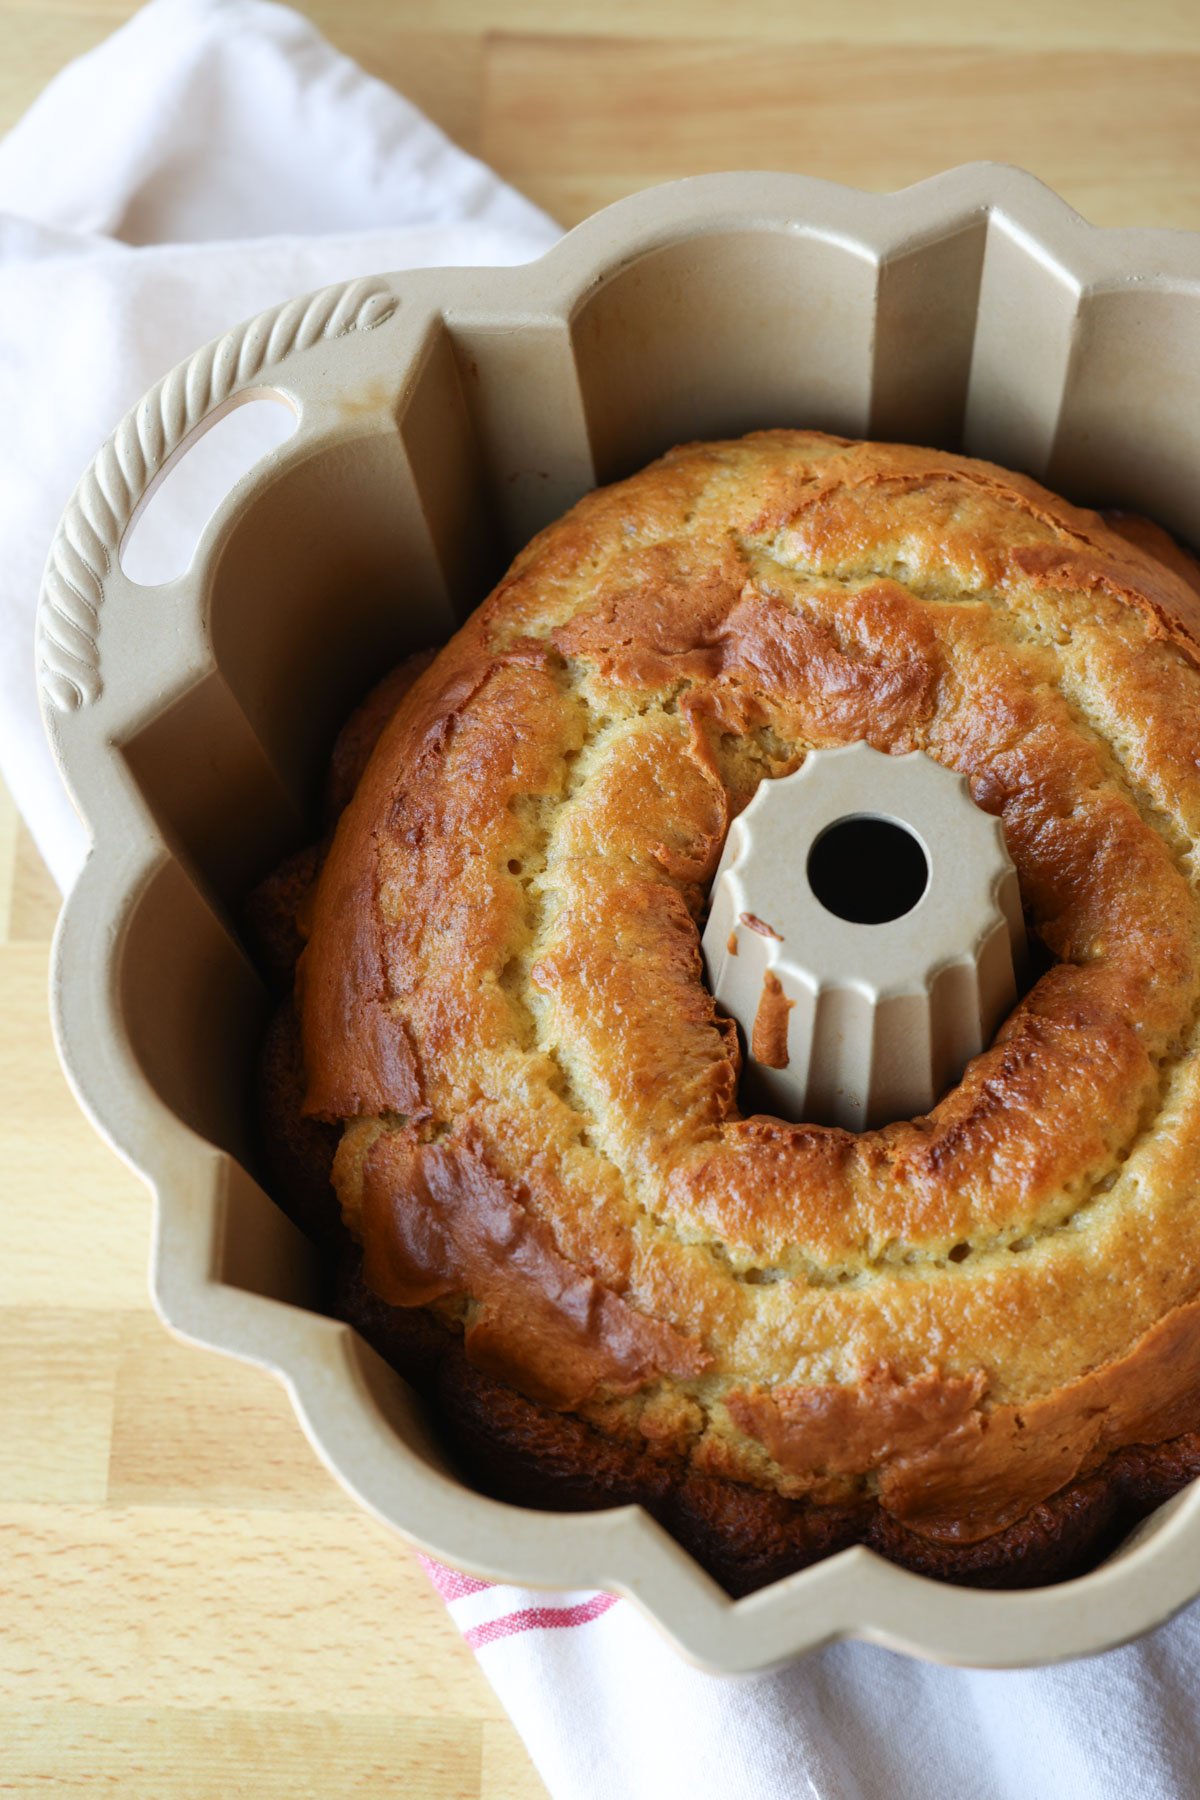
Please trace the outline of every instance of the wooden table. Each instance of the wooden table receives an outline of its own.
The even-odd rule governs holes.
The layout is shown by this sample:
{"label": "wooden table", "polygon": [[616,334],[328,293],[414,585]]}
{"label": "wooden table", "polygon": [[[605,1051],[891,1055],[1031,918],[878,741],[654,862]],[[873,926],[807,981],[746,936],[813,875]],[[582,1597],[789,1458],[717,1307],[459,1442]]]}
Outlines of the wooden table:
{"label": "wooden table", "polygon": [[[403,1796],[408,1800],[524,1800],[544,1792],[514,1732],[411,1556],[343,1496],[309,1451],[282,1393],[268,1377],[168,1340],[144,1294],[149,1206],[140,1186],[94,1137],[66,1090],[51,1047],[43,994],[56,895],[10,803],[0,795],[0,1147],[6,1181],[0,1300],[0,1794],[65,1795],[102,1788],[129,1800]],[[886,189],[971,157],[1022,162],[1098,222],[1200,227],[1200,7],[1192,0],[1011,0],[1003,9],[950,0],[843,0],[837,9],[790,0],[593,0],[511,0],[500,17],[479,0],[324,0],[303,8],[346,50],[417,100],[462,144],[481,155],[567,224],[637,186],[683,174],[739,166],[797,169]],[[129,16],[129,0],[0,0],[0,129],[12,122],[59,67]]]}

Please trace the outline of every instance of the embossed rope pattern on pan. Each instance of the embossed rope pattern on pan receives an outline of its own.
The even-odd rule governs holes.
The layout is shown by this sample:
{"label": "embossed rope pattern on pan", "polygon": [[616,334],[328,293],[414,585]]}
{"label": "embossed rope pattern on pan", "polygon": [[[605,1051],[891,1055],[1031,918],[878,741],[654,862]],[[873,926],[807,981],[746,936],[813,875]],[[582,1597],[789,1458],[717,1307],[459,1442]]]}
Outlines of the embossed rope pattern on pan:
{"label": "embossed rope pattern on pan", "polygon": [[100,690],[99,619],[105,579],[136,516],[199,425],[212,425],[230,405],[253,398],[257,381],[279,367],[292,354],[351,331],[368,330],[390,317],[398,301],[380,278],[364,278],[283,303],[232,330],[164,377],[120,424],[87,473],[59,527],[51,548],[36,625],[39,681],[48,705],[69,711],[97,697]]}

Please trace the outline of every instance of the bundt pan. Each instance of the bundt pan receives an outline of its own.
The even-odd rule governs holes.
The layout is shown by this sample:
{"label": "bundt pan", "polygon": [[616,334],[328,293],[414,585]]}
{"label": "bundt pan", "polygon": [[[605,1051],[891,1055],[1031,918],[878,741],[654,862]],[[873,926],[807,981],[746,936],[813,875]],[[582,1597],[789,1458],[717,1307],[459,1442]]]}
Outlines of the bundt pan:
{"label": "bundt pan", "polygon": [[[507,1583],[614,1590],[632,1597],[687,1655],[713,1670],[753,1671],[846,1635],[965,1665],[1024,1666],[1101,1650],[1142,1633],[1200,1593],[1200,1491],[1181,1491],[1094,1573],[1037,1590],[986,1593],[929,1581],[856,1546],[735,1602],[647,1515],[633,1506],[577,1516],[518,1509],[478,1495],[456,1477],[411,1390],[348,1326],[317,1311],[315,1252],[254,1178],[252,1075],[267,999],[232,923],[247,887],[302,840],[335,730],[360,694],[407,651],[446,637],[529,537],[592,486],[627,474],[678,441],[786,424],[961,449],[1028,472],[1078,502],[1135,509],[1194,540],[1200,475],[1200,236],[1092,229],[1027,174],[980,164],[883,197],[783,174],[717,175],[640,194],[591,219],[533,266],[370,277],[280,306],[235,329],[168,375],[117,428],[76,490],[52,547],[39,614],[38,669],[47,728],[93,847],[56,934],[52,996],[61,1054],[84,1108],[156,1194],[151,1286],[162,1317],[178,1334],[275,1371],[327,1466],[376,1516],[440,1558]],[[188,572],[154,589],[134,584],[120,567],[121,544],[155,484],[208,426],[239,403],[268,395],[295,411],[298,429],[237,483],[207,527]]]}

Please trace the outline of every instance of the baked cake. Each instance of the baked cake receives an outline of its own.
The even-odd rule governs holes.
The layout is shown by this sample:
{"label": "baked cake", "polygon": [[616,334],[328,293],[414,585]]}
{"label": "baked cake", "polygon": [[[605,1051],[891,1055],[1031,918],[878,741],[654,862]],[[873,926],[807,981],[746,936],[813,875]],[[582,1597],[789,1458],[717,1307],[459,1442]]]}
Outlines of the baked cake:
{"label": "baked cake", "polygon": [[[735,1593],[856,1541],[945,1579],[1020,1586],[1084,1569],[1142,1514],[1200,1470],[1200,951],[1194,848],[1200,828],[1200,600],[1189,558],[1146,522],[1078,510],[1024,477],[960,456],[791,430],[677,449],[631,479],[591,494],[535,539],[448,645],[389,676],[347,727],[333,761],[326,840],[271,877],[251,901],[251,934],[282,995],[263,1056],[264,1146],[274,1192],[324,1247],[336,1308],[427,1393],[439,1429],[471,1481],[505,1498],[558,1509],[641,1502]],[[739,1111],[739,1037],[706,990],[698,937],[727,828],[761,783],[795,771],[808,751],[859,740],[894,755],[917,748],[966,775],[977,804],[1002,817],[1041,971],[989,1047],[928,1115],[860,1134]]]}

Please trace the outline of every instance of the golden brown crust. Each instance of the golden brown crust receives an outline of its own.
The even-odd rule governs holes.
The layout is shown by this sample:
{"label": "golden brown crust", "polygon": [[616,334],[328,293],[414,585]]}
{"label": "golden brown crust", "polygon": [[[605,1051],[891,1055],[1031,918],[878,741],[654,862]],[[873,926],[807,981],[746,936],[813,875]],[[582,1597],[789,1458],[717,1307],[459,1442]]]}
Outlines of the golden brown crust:
{"label": "golden brown crust", "polygon": [[790,1499],[717,1475],[698,1475],[653,1438],[619,1439],[604,1435],[577,1417],[529,1399],[467,1362],[460,1335],[425,1310],[387,1305],[363,1281],[361,1252],[345,1235],[330,1177],[337,1139],[330,1128],[301,1118],[303,1083],[297,1022],[290,1004],[281,1006],[267,1035],[261,1069],[262,1116],[274,1190],[305,1229],[323,1245],[334,1277],[331,1305],[428,1398],[443,1440],[470,1479],[483,1490],[510,1502],[554,1510],[582,1510],[635,1502],[649,1509],[732,1594],[743,1594],[854,1543],[867,1543],[894,1562],[939,1579],[995,1587],[1027,1586],[1066,1578],[1086,1569],[1148,1511],[1200,1472],[1200,1435],[1183,1436],[1163,1444],[1116,1452],[1090,1477],[1076,1480],[1005,1529],[970,1544],[934,1541],[911,1532],[872,1499],[823,1506]]}
{"label": "golden brown crust", "polygon": [[392,1306],[414,1307],[466,1292],[481,1295],[464,1327],[464,1345],[471,1362],[502,1380],[515,1380],[530,1397],[567,1410],[589,1397],[601,1381],[614,1393],[631,1393],[664,1375],[686,1380],[703,1374],[709,1360],[698,1343],[637,1311],[557,1253],[546,1229],[524,1206],[520,1192],[490,1169],[481,1147],[469,1132],[442,1143],[421,1143],[413,1132],[379,1134],[368,1153],[362,1170],[362,1235],[365,1248],[364,1277],[370,1290]]}
{"label": "golden brown crust", "polygon": [[[1072,1482],[984,1540],[962,1543],[931,1540],[907,1528],[873,1498],[824,1505],[792,1500],[723,1477],[697,1475],[653,1450],[614,1442],[572,1416],[553,1413],[494,1383],[469,1366],[457,1345],[440,1360],[435,1390],[437,1417],[464,1469],[480,1488],[508,1501],[562,1511],[636,1503],[653,1513],[732,1594],[744,1594],[854,1544],[866,1544],[893,1562],[927,1576],[959,1584],[997,1588],[1029,1587],[1080,1575],[1117,1545],[1139,1519],[1200,1473],[1200,1433],[1113,1453],[1093,1475]],[[348,1311],[364,1323],[352,1299]]]}
{"label": "golden brown crust", "polygon": [[[536,541],[396,709],[338,829],[315,899],[300,984],[309,1116],[343,1124],[336,1186],[376,1283],[486,1323],[466,1344],[529,1395],[572,1408],[610,1439],[665,1445],[697,1481],[728,1478],[828,1508],[877,1499],[897,1530],[962,1544],[994,1537],[1123,1447],[1200,1425],[1200,1070],[1196,1053],[1200,941],[1191,856],[1200,821],[1200,594],[1145,549],[1018,475],[937,452],[780,432],[678,451],[630,481],[592,495]],[[978,802],[1002,815],[1033,928],[1057,960],[930,1116],[856,1136],[737,1112],[738,1043],[701,981],[697,922],[727,828],[760,779],[795,769],[808,749],[862,738],[891,753],[919,747],[967,775]],[[457,1228],[484,1211],[491,1237]]]}

